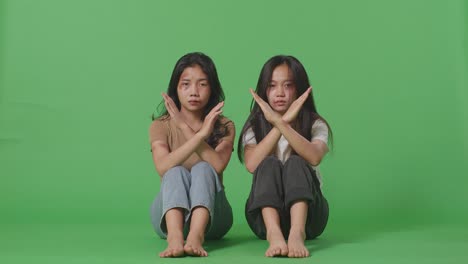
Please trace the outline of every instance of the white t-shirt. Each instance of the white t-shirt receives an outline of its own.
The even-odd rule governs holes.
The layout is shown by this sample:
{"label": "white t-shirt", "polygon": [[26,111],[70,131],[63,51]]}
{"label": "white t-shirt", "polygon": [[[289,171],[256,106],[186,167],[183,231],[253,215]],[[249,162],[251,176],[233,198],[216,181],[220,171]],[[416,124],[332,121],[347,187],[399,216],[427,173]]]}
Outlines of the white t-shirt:
{"label": "white t-shirt", "polygon": [[[323,121],[318,119],[313,123],[311,130],[311,140],[320,140],[327,144],[328,140],[328,127]],[[291,154],[292,149],[289,143],[282,134],[277,144],[277,147],[275,152],[275,156],[284,164]],[[257,144],[254,133],[252,128],[250,127],[246,132],[243,137],[243,146],[250,144]],[[323,184],[322,179],[319,169],[319,166],[314,166],[310,165],[315,171],[318,179],[320,183],[321,188]]]}

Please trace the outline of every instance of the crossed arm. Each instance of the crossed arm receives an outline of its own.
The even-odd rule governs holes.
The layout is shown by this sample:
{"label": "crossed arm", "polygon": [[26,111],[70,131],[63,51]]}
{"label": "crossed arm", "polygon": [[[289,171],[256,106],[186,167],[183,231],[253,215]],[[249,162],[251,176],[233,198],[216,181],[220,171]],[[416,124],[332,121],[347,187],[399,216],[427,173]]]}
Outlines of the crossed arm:
{"label": "crossed arm", "polygon": [[171,168],[181,164],[195,153],[203,160],[209,163],[216,171],[218,175],[222,173],[226,167],[232,154],[232,150],[235,133],[234,126],[229,124],[225,124],[228,130],[227,134],[214,149],[204,141],[213,131],[214,125],[219,116],[222,112],[223,102],[214,107],[206,117],[200,130],[196,132],[186,123],[171,98],[163,93],[166,108],[175,124],[181,131],[187,141],[180,147],[171,151],[167,143],[167,136],[163,133],[159,133],[162,135],[158,139],[154,140],[151,144],[153,156],[153,161],[158,172],[161,177]]}
{"label": "crossed arm", "polygon": [[247,169],[252,174],[263,159],[272,152],[282,134],[284,136],[294,150],[299,155],[311,164],[315,166],[319,164],[324,156],[329,151],[327,146],[322,140],[315,140],[309,141],[292,128],[290,124],[296,118],[299,111],[306,100],[312,88],[310,88],[293,102],[287,111],[283,116],[276,112],[261,98],[251,89],[250,91],[254,99],[262,110],[267,121],[273,125],[273,128],[262,141],[255,145],[255,144],[246,145],[244,149],[245,164]]}

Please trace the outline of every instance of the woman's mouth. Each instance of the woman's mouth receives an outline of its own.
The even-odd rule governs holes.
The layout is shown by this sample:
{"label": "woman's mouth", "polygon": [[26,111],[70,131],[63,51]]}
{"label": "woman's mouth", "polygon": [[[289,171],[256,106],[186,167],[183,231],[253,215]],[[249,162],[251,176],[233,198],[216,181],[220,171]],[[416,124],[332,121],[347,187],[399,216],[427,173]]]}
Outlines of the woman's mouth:
{"label": "woman's mouth", "polygon": [[277,106],[285,106],[286,105],[286,101],[276,101],[273,103]]}

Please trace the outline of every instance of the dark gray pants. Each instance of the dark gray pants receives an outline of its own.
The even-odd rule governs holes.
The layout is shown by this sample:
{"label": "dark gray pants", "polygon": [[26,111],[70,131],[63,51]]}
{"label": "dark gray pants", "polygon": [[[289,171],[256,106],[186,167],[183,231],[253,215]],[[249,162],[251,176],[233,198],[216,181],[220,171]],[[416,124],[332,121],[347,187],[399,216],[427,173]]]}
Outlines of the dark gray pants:
{"label": "dark gray pants", "polygon": [[320,235],[325,229],[328,219],[329,210],[327,201],[321,192],[320,185],[314,170],[304,159],[296,155],[291,155],[284,165],[275,156],[268,156],[261,162],[254,173],[250,195],[246,203],[245,212],[246,218],[249,225],[253,232],[261,239],[266,239],[266,230],[261,211],[262,207],[272,207],[277,209],[279,213],[282,232],[286,239],[289,235],[290,225],[290,208],[295,201],[303,200],[308,203],[308,214],[305,227],[306,239],[312,239]]}

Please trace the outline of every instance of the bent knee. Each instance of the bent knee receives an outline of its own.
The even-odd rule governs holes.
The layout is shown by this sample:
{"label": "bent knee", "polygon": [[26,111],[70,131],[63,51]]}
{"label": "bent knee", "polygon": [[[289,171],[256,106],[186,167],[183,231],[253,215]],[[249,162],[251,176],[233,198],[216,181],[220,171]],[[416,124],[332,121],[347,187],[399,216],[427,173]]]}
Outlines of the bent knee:
{"label": "bent knee", "polygon": [[169,174],[181,174],[189,171],[183,166],[179,165],[180,166],[175,166],[166,171],[167,172],[163,175],[165,176]]}
{"label": "bent knee", "polygon": [[286,162],[285,166],[286,165],[290,165],[289,164],[293,166],[304,165],[308,165],[308,163],[305,159],[298,155],[291,155]]}
{"label": "bent knee", "polygon": [[262,166],[262,167],[264,166],[268,167],[275,166],[280,166],[282,164],[280,160],[276,157],[271,155],[266,157],[265,158],[259,165],[259,167]]}
{"label": "bent knee", "polygon": [[192,170],[197,170],[201,169],[202,170],[213,169],[213,166],[207,162],[205,161],[201,161],[199,162],[194,165],[193,164]]}
{"label": "bent knee", "polygon": [[185,167],[181,166],[176,166],[171,168],[163,175],[162,182],[164,183],[168,181],[172,181],[178,179],[178,180],[182,179],[187,178],[189,177],[190,173]]}
{"label": "bent knee", "polygon": [[205,161],[201,161],[194,165],[191,170],[192,179],[192,183],[193,181],[206,180],[213,180],[218,176],[216,172],[212,166],[207,162]]}

